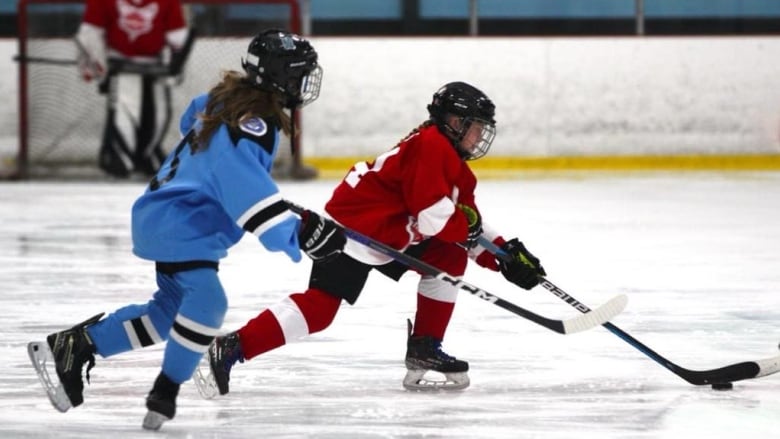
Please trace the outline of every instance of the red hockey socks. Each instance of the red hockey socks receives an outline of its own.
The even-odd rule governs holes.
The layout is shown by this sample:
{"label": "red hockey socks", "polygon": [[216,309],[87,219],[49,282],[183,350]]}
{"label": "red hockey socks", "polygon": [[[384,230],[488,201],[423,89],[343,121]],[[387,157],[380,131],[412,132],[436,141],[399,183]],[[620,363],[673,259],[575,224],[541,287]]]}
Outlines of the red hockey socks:
{"label": "red hockey socks", "polygon": [[423,294],[417,293],[417,310],[413,329],[414,335],[425,336],[431,336],[442,341],[454,309],[454,303],[440,301],[421,295]]}
{"label": "red hockey socks", "polygon": [[323,330],[332,322],[338,310],[341,299],[316,289],[309,289],[304,293],[293,294],[276,304],[263,311],[238,331],[241,347],[245,358],[249,359],[310,334]]}

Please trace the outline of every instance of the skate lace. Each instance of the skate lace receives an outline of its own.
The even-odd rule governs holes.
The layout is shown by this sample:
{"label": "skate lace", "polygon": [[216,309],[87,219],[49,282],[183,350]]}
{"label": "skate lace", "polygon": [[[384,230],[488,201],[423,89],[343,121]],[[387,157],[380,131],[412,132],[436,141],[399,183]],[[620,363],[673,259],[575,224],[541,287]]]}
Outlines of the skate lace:
{"label": "skate lace", "polygon": [[225,357],[224,370],[229,373],[236,362],[244,363],[245,359],[239,345],[231,349],[226,350]]}
{"label": "skate lace", "polygon": [[442,347],[441,342],[434,342],[433,345],[434,350],[440,358],[448,362],[455,361],[455,357],[449,355],[443,351]]}
{"label": "skate lace", "polygon": [[85,375],[87,383],[90,384],[90,375],[89,373],[91,369],[95,366],[95,359],[94,355],[89,355],[88,357],[88,361],[86,370]]}

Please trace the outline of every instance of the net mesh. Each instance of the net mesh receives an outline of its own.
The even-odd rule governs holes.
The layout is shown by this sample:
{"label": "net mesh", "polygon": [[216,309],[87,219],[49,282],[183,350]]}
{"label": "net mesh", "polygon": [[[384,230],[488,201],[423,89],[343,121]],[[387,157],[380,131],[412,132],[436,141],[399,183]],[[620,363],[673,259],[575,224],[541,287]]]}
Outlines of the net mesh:
{"label": "net mesh", "polygon": [[[96,82],[83,82],[76,67],[77,49],[72,39],[80,24],[84,6],[82,1],[39,0],[22,0],[19,7],[26,9],[20,15],[20,42],[26,50],[25,75],[20,84],[20,99],[25,98],[27,109],[20,114],[20,146],[14,157],[4,158],[4,162],[15,161],[20,173],[29,177],[98,174],[97,161],[106,116],[107,96],[100,94]],[[293,0],[249,1],[185,0],[185,12],[189,25],[195,27],[198,35],[179,84],[172,87],[172,121],[163,144],[166,150],[173,148],[179,140],[178,118],[193,97],[206,91],[218,82],[223,70],[240,70],[241,60],[253,35],[266,28],[289,29],[298,33],[299,18]],[[122,75],[117,99],[117,109],[136,117],[140,104],[140,81],[137,76]],[[50,62],[35,62],[34,59],[44,59]],[[21,128],[26,123],[26,136]]]}

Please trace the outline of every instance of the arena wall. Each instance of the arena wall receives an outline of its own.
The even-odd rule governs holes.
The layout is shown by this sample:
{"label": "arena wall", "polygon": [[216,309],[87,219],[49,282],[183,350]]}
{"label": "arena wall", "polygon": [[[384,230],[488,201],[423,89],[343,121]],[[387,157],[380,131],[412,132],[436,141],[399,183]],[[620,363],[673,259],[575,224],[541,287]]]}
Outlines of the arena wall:
{"label": "arena wall", "polygon": [[[434,91],[445,82],[459,80],[473,83],[492,98],[497,107],[498,134],[485,167],[650,167],[673,163],[670,167],[723,166],[724,160],[741,162],[746,168],[780,168],[780,38],[776,37],[474,38],[358,38],[316,37],[311,39],[319,52],[325,79],[320,99],[303,110],[305,159],[317,166],[343,168],[342,162],[371,157],[388,149],[426,118],[426,107]],[[15,148],[17,115],[15,62],[0,63],[1,91],[7,98],[0,105],[0,152]],[[1,40],[0,52],[8,61],[16,52],[15,40]],[[238,68],[242,49],[236,49],[236,64],[219,67]]]}

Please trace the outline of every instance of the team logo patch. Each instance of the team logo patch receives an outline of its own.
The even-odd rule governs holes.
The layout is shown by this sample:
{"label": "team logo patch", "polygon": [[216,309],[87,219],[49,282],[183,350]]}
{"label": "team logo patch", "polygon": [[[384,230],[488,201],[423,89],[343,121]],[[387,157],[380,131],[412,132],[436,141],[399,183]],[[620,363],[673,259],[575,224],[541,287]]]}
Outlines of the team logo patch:
{"label": "team logo patch", "polygon": [[267,125],[264,120],[258,117],[251,117],[245,119],[241,121],[239,125],[241,130],[248,133],[258,137],[264,135],[267,131]]}
{"label": "team logo patch", "polygon": [[141,3],[137,1],[129,2],[125,0],[117,0],[117,10],[119,14],[118,21],[118,27],[127,34],[130,42],[135,41],[139,36],[150,32],[153,27],[153,22],[157,16],[159,11],[159,5],[155,3],[150,3],[145,6],[137,6],[131,3]]}

